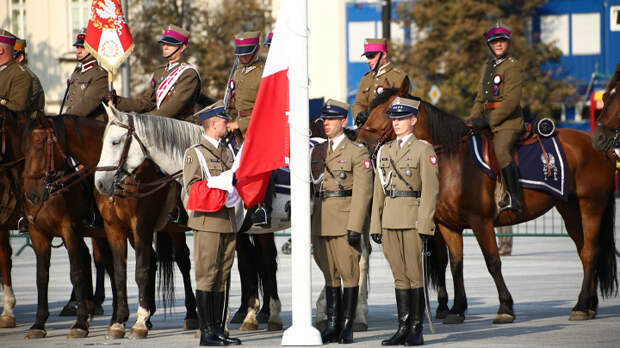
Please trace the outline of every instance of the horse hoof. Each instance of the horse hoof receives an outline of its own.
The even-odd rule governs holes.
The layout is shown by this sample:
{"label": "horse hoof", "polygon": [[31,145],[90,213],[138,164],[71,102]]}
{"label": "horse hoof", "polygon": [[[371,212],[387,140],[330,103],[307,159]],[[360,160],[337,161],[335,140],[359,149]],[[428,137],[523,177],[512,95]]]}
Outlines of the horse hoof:
{"label": "horse hoof", "polygon": [[502,314],[497,314],[496,318],[493,320],[493,324],[503,324],[510,323],[514,322],[515,318],[514,316],[506,313],[500,313]]}
{"label": "horse hoof", "polygon": [[64,317],[75,317],[77,314],[77,305],[78,305],[77,301],[69,301],[63,308],[59,314],[59,316]]}
{"label": "horse hoof", "polygon": [[262,311],[257,314],[257,319],[259,323],[268,323],[269,317],[269,313],[263,312]]}
{"label": "horse hoof", "polygon": [[315,326],[320,332],[323,332],[327,327],[327,320],[320,320],[322,321],[318,321]]}
{"label": "horse hoof", "polygon": [[267,330],[270,331],[280,331],[283,329],[283,325],[282,322],[268,322],[267,325]]}
{"label": "horse hoof", "polygon": [[148,318],[145,322],[146,327],[148,330],[152,329],[153,325],[149,317],[149,320]]}
{"label": "horse hoof", "polygon": [[588,312],[588,319],[594,319],[596,316],[596,311],[595,311],[591,309],[589,309]]}
{"label": "horse hoof", "polygon": [[258,325],[259,326],[257,321],[252,322],[248,321],[244,321],[241,326],[240,329],[242,331],[255,331],[258,329]]}
{"label": "horse hoof", "polygon": [[189,318],[184,320],[184,330],[194,330],[199,328],[199,323],[198,319]]}
{"label": "horse hoof", "polygon": [[445,319],[447,317],[448,313],[448,309],[442,309],[438,308],[436,311],[435,319]]}
{"label": "horse hoof", "polygon": [[68,338],[84,338],[88,336],[89,331],[85,329],[79,328],[71,328],[69,333]]}
{"label": "horse hoof", "polygon": [[125,326],[119,323],[115,323],[110,326],[109,327],[106,336],[107,339],[120,339],[125,337]]}
{"label": "horse hoof", "polygon": [[144,328],[132,328],[131,331],[129,338],[132,339],[144,339],[147,337],[148,333],[148,329]]}
{"label": "horse hoof", "polygon": [[358,322],[354,322],[353,327],[353,331],[356,332],[364,332],[368,331],[368,326],[366,323]]}
{"label": "horse hoof", "polygon": [[2,315],[4,316],[0,316],[0,328],[12,328],[16,327],[16,320],[14,316]]}
{"label": "horse hoof", "polygon": [[25,338],[30,339],[38,339],[45,338],[46,336],[46,330],[36,329],[30,329],[26,335]]}
{"label": "horse hoof", "polygon": [[572,311],[568,319],[570,321],[577,321],[586,320],[590,319],[589,314],[582,311]]}
{"label": "horse hoof", "polygon": [[443,322],[445,324],[459,324],[463,323],[465,318],[464,314],[447,314]]}
{"label": "horse hoof", "polygon": [[199,330],[197,330],[194,335],[195,340],[196,339],[200,339],[201,335],[201,331]]}
{"label": "horse hoof", "polygon": [[247,314],[247,312],[241,312],[239,309],[233,316],[231,320],[230,319],[230,323],[239,324],[243,323],[243,321],[245,318]]}

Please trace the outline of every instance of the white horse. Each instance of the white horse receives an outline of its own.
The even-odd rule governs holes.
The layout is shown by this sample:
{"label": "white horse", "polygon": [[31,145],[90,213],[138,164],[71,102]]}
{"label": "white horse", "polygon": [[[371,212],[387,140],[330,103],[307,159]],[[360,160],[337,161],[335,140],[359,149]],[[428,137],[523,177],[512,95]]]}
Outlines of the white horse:
{"label": "white horse", "polygon": [[[170,118],[121,112],[113,107],[105,106],[109,120],[104,133],[102,150],[98,167],[119,167],[114,171],[96,171],[95,176],[95,186],[103,194],[110,195],[114,193],[115,185],[125,177],[136,170],[146,159],[150,159],[166,173],[171,174],[184,170],[184,156],[186,149],[200,142],[203,132],[203,127],[191,123]],[[276,194],[273,204],[272,220],[274,225],[283,229],[290,227],[290,212],[286,208],[286,202],[290,200],[290,195]],[[280,300],[272,298],[269,303],[270,311],[268,322],[268,328],[282,328],[282,322],[280,317],[281,307]],[[245,317],[243,322],[246,326],[253,327],[258,325],[256,317],[259,308],[252,308]],[[236,208],[236,226],[240,227],[244,224],[245,212],[239,204]],[[181,190],[182,200],[185,206],[187,202],[187,192]],[[183,186],[182,176],[176,180]],[[123,152],[126,152],[123,163]],[[283,221],[289,221],[287,226]]]}

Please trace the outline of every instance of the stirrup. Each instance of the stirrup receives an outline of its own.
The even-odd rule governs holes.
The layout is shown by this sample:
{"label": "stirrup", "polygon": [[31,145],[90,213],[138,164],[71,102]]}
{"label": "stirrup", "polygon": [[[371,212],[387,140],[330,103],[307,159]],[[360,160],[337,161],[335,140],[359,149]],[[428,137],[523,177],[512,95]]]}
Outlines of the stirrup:
{"label": "stirrup", "polygon": [[28,222],[25,217],[21,216],[19,219],[17,224],[17,228],[20,234],[28,234],[29,232],[29,226]]}
{"label": "stirrup", "polygon": [[513,204],[512,197],[508,191],[505,192],[505,197],[497,203],[500,209],[499,212],[503,212],[501,211],[512,209]]}
{"label": "stirrup", "polygon": [[270,228],[271,226],[271,218],[268,213],[266,209],[261,204],[256,210],[253,214],[252,218],[253,222],[253,225],[256,226],[266,228]]}

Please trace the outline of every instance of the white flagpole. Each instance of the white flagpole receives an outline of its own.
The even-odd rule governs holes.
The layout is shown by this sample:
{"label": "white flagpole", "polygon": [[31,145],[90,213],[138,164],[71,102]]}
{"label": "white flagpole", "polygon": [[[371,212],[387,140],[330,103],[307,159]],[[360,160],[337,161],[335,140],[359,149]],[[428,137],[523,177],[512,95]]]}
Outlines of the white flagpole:
{"label": "white flagpole", "polygon": [[[322,341],[318,330],[312,326],[311,313],[311,267],[310,244],[310,189],[309,180],[310,166],[309,143],[309,98],[307,0],[283,0],[289,3],[287,25],[291,56],[289,62],[289,97],[290,113],[289,117],[290,135],[291,204],[292,270],[292,326],[284,332],[281,345],[286,346],[298,346],[321,345]],[[285,5],[283,1],[280,12]]]}

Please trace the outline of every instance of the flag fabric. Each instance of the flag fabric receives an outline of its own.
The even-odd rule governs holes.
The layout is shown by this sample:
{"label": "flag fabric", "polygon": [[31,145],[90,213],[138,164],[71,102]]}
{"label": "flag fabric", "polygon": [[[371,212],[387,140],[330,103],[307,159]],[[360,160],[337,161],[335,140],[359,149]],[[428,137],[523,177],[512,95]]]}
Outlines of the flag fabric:
{"label": "flag fabric", "polygon": [[239,168],[235,172],[237,180],[236,187],[247,209],[261,202],[266,192],[271,172],[278,168],[288,166],[290,155],[289,114],[289,53],[287,49],[287,43],[290,39],[290,32],[286,25],[287,13],[285,4],[289,1],[283,1],[277,18],[273,37],[245,138],[240,154]]}
{"label": "flag fabric", "polygon": [[101,66],[107,70],[113,73],[130,54],[134,46],[132,37],[126,20],[123,15],[119,0],[93,0],[91,10],[92,17],[89,20],[86,33],[85,46],[98,61]]}
{"label": "flag fabric", "polygon": [[215,212],[220,210],[225,205],[227,198],[227,192],[221,189],[209,187],[207,181],[197,181],[191,185],[186,208],[187,210],[203,212]]}

